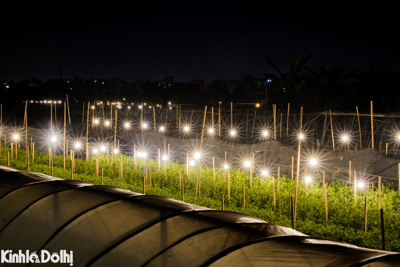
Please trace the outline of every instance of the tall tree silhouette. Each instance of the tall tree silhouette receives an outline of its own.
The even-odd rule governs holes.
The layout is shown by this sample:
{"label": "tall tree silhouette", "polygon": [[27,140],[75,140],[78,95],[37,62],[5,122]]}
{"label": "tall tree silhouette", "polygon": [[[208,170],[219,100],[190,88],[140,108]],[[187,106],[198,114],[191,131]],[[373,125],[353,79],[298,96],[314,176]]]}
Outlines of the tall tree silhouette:
{"label": "tall tree silhouette", "polygon": [[300,74],[302,67],[309,61],[313,54],[310,54],[304,58],[303,58],[302,54],[298,54],[294,59],[289,65],[286,73],[282,72],[275,62],[266,54],[265,58],[268,64],[279,73],[279,76],[271,73],[263,73],[264,78],[263,81],[271,80],[271,83],[267,83],[267,101],[271,103],[280,103],[289,102],[295,105],[299,105],[303,103],[305,97],[305,93],[303,89],[306,83],[304,76]]}

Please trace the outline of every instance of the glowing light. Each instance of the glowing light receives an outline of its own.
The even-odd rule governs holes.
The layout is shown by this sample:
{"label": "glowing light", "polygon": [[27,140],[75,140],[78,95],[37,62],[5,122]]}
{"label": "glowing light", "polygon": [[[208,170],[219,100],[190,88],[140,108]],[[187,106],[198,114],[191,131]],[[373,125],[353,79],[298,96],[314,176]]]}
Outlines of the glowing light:
{"label": "glowing light", "polygon": [[256,107],[259,108],[260,106],[260,104],[258,103],[256,103]]}
{"label": "glowing light", "polygon": [[15,140],[19,140],[19,134],[13,134],[13,139]]}
{"label": "glowing light", "polygon": [[58,140],[57,139],[56,136],[52,136],[51,138],[51,142],[54,143]]}
{"label": "glowing light", "polygon": [[74,145],[74,148],[78,150],[79,149],[81,148],[81,143],[80,142],[76,142]]}
{"label": "glowing light", "polygon": [[267,130],[264,130],[262,133],[263,138],[264,137],[268,137],[269,133]]}
{"label": "glowing light", "polygon": [[104,152],[105,150],[106,152],[106,147],[107,146],[103,145],[100,147],[100,151]]}
{"label": "glowing light", "polygon": [[92,107],[91,105],[91,109],[95,109],[95,108],[94,104]]}
{"label": "glowing light", "polygon": [[124,125],[125,128],[128,129],[130,128],[131,124],[129,122],[125,122]]}
{"label": "glowing light", "polygon": [[147,157],[147,153],[143,151],[139,151],[138,153],[138,157],[142,158],[146,158]]}
{"label": "glowing light", "polygon": [[104,122],[105,126],[108,126],[106,127],[110,126],[110,122],[111,121],[107,120]]}
{"label": "glowing light", "polygon": [[223,168],[226,170],[229,169],[229,165],[228,164],[224,164]]}
{"label": "glowing light", "polygon": [[312,178],[310,176],[306,176],[305,179],[305,181],[307,184],[312,182]]}
{"label": "glowing light", "polygon": [[147,123],[143,123],[142,126],[143,129],[147,129],[148,125]]}
{"label": "glowing light", "polygon": [[236,131],[235,130],[231,130],[230,133],[231,136],[235,136],[236,135]]}
{"label": "glowing light", "polygon": [[268,176],[269,174],[268,170],[263,170],[262,172],[262,176]]}
{"label": "glowing light", "polygon": [[113,152],[114,154],[118,154],[119,152],[119,151],[116,147]]}
{"label": "glowing light", "polygon": [[209,134],[213,134],[214,133],[214,129],[213,128],[209,128],[208,131]]}
{"label": "glowing light", "polygon": [[358,188],[364,188],[365,187],[365,183],[361,181],[360,180],[357,184]]}
{"label": "glowing light", "polygon": [[139,105],[138,108],[141,109],[142,109],[142,105]]}
{"label": "glowing light", "polygon": [[94,119],[94,124],[97,125],[99,124],[99,119]]}
{"label": "glowing light", "polygon": [[345,142],[349,141],[349,136],[345,134],[344,135],[343,134],[341,138],[343,142]]}
{"label": "glowing light", "polygon": [[312,166],[316,166],[318,163],[317,159],[313,158],[309,160],[309,164]]}
{"label": "glowing light", "polygon": [[167,161],[168,160],[168,156],[167,155],[163,155],[162,159],[165,161]]}
{"label": "glowing light", "polygon": [[165,126],[160,126],[159,130],[160,132],[164,132],[165,130]]}
{"label": "glowing light", "polygon": [[189,164],[191,165],[189,166],[194,166],[196,162],[194,161],[196,160],[191,160]]}
{"label": "glowing light", "polygon": [[194,158],[196,159],[200,159],[201,157],[201,153],[200,152],[196,152],[195,154],[194,152]]}
{"label": "glowing light", "polygon": [[94,150],[93,148],[93,153],[96,154],[98,153],[98,149],[96,147]]}
{"label": "glowing light", "polygon": [[183,127],[184,132],[189,132],[190,131],[190,127],[186,125],[185,127],[184,125],[184,129]]}
{"label": "glowing light", "polygon": [[301,133],[298,135],[298,139],[300,140],[304,140],[305,139],[305,135]]}
{"label": "glowing light", "polygon": [[171,102],[168,102],[168,105],[171,105]]}
{"label": "glowing light", "polygon": [[398,133],[396,137],[399,141],[400,139],[400,133],[399,134]]}
{"label": "glowing light", "polygon": [[250,167],[251,166],[251,162],[247,160],[244,162],[244,166],[246,167]]}

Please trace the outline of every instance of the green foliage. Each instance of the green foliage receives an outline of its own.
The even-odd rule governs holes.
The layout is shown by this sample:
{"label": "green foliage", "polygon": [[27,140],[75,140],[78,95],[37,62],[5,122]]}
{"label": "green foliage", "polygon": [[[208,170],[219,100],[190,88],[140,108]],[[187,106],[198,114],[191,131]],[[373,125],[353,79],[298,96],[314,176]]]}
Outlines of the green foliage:
{"label": "green foliage", "polygon": [[[289,195],[294,197],[296,185],[295,180],[283,176],[278,180],[275,176],[276,200],[276,208],[273,204],[273,176],[266,178],[254,174],[250,185],[250,173],[234,169],[230,169],[230,199],[228,195],[228,175],[224,170],[217,168],[215,182],[213,178],[212,168],[205,166],[200,166],[200,183],[197,183],[197,168],[190,168],[190,179],[186,172],[186,166],[175,162],[168,163],[166,169],[158,165],[158,161],[149,159],[147,164],[150,168],[146,182],[146,194],[162,196],[182,200],[180,185],[180,173],[184,184],[185,202],[215,209],[221,209],[221,198],[224,194],[225,210],[245,213],[272,223],[284,226],[291,227],[291,218],[289,214]],[[325,205],[322,195],[322,182],[316,182],[308,186],[307,191],[304,182],[299,182],[296,230],[312,236],[331,239],[369,248],[381,249],[380,214],[378,207],[378,198],[377,187],[359,192],[357,196],[357,205],[354,204],[354,194],[353,187],[349,187],[345,182],[335,181],[327,185],[329,218],[328,222],[325,221]],[[136,170],[136,165],[132,157],[122,155],[123,169],[123,178],[119,179],[119,163],[122,157],[112,158],[103,156],[99,157],[99,165],[103,170],[103,184],[109,185],[139,193],[143,192],[143,178],[146,174],[145,169],[145,162],[139,161]],[[386,249],[394,251],[400,251],[399,233],[400,211],[400,192],[394,190],[393,185],[382,185],[381,198],[381,205],[385,213],[386,241]],[[101,184],[101,177],[95,175],[96,169],[96,158],[92,158],[87,161],[77,157],[75,165],[74,179],[96,184]],[[69,157],[65,159],[61,156],[53,156],[53,176],[65,179],[71,179],[71,161]],[[30,171],[51,175],[48,154],[35,152],[34,165],[30,156]],[[10,160],[10,166],[20,170],[27,170],[24,150],[18,150],[18,160],[14,158]],[[368,202],[368,231],[364,234],[364,219],[365,197]],[[7,147],[2,147],[0,158],[0,164],[7,165]],[[243,183],[245,187],[245,194],[246,204],[243,208]]]}

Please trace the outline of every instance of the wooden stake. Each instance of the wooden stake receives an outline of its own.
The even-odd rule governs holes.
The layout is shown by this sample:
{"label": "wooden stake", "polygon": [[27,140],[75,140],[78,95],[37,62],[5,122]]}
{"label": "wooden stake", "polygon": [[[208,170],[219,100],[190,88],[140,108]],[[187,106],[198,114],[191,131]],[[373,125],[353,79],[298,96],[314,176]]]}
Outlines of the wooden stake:
{"label": "wooden stake", "polygon": [[274,140],[276,140],[276,104],[273,104],[273,113],[274,129]]}
{"label": "wooden stake", "polygon": [[296,176],[296,185],[295,192],[294,209],[294,221],[296,221],[297,207],[298,189],[299,178],[300,166],[300,162],[301,144],[301,140],[299,140],[298,149],[297,165]]}
{"label": "wooden stake", "polygon": [[34,162],[35,148],[35,144],[33,141],[32,146],[32,165]]}
{"label": "wooden stake", "polygon": [[212,157],[213,171],[213,181],[215,181],[215,159],[216,158]]}
{"label": "wooden stake", "polygon": [[101,185],[103,185],[103,167],[101,167]]}
{"label": "wooden stake", "polygon": [[359,135],[360,145],[359,143],[360,147],[360,151],[362,148],[362,139],[360,119],[359,114],[358,108],[356,105],[357,119],[358,123]]}
{"label": "wooden stake", "polygon": [[29,146],[27,146],[27,151],[26,149],[27,156],[26,154],[27,164],[27,171],[29,172],[30,171],[30,167],[29,154]]}
{"label": "wooden stake", "polygon": [[357,182],[356,171],[354,171],[354,205],[357,205]]}
{"label": "wooden stake", "polygon": [[10,166],[10,151],[7,151],[7,166]]}
{"label": "wooden stake", "polygon": [[325,184],[325,172],[323,169],[322,174],[323,178],[322,183],[322,199],[325,200],[326,191],[325,190],[325,186],[324,188]]}
{"label": "wooden stake", "polygon": [[378,209],[382,208],[381,207],[381,176],[379,176],[378,179]]}
{"label": "wooden stake", "polygon": [[231,102],[231,123],[230,126],[232,130],[233,127],[233,102]]}
{"label": "wooden stake", "polygon": [[243,196],[243,208],[245,208],[245,185],[243,182],[242,186]]}
{"label": "wooden stake", "polygon": [[230,171],[228,168],[228,200],[230,200]]}
{"label": "wooden stake", "polygon": [[352,168],[351,161],[349,161],[349,184],[351,184],[351,180]]}
{"label": "wooden stake", "polygon": [[201,154],[203,141],[204,131],[206,118],[207,106],[205,106],[204,114],[203,118],[203,122],[201,136],[200,148],[200,152]]}
{"label": "wooden stake", "polygon": [[69,103],[68,94],[66,94],[67,107],[68,113],[69,124],[71,127],[71,119],[70,114]]}
{"label": "wooden stake", "polygon": [[381,228],[382,244],[382,249],[385,250],[385,231],[384,220],[384,216],[383,209],[380,209],[381,224]]}
{"label": "wooden stake", "polygon": [[221,198],[221,210],[224,211],[224,195],[222,195]]}
{"label": "wooden stake", "polygon": [[294,176],[294,156],[292,156],[291,172],[291,177],[293,180]]}
{"label": "wooden stake", "polygon": [[181,183],[181,192],[182,200],[184,203],[184,181],[182,178]]}
{"label": "wooden stake", "polygon": [[154,131],[158,130],[157,129],[156,126],[156,119],[155,106],[153,106],[153,112],[154,126]]}
{"label": "wooden stake", "polygon": [[143,194],[145,194],[146,188],[146,178],[147,177],[143,176]]}
{"label": "wooden stake", "polygon": [[386,157],[388,154],[388,143],[386,141]]}
{"label": "wooden stake", "polygon": [[335,147],[334,136],[333,126],[332,119],[331,109],[329,109],[330,117],[331,132],[332,138],[332,145],[333,151],[335,151]]}
{"label": "wooden stake", "polygon": [[291,201],[291,207],[292,215],[291,213],[292,217],[291,215],[292,221],[292,229],[295,229],[295,218],[296,220],[295,216],[296,218],[295,214],[295,210],[293,201],[293,197],[292,196],[290,197]]}
{"label": "wooden stake", "polygon": [[364,231],[366,234],[367,230],[367,196],[365,196],[365,203],[364,218]]}
{"label": "wooden stake", "polygon": [[86,132],[86,161],[90,160],[89,159],[89,141],[88,137],[89,133],[89,114],[90,102],[88,102],[87,117],[87,121],[86,125],[87,123]]}
{"label": "wooden stake", "polygon": [[374,135],[373,120],[373,101],[370,101],[371,113],[371,139],[372,149],[374,149]]}
{"label": "wooden stake", "polygon": [[325,182],[323,185],[324,187],[325,195],[324,199],[325,203],[325,217],[327,223],[328,221],[328,205],[327,192],[327,188]]}
{"label": "wooden stake", "polygon": [[218,125],[219,137],[221,137],[221,103],[219,103],[218,119]]}
{"label": "wooden stake", "polygon": [[280,184],[280,166],[278,166],[277,177],[277,190],[279,190]]}
{"label": "wooden stake", "polygon": [[[290,103],[288,103],[287,116],[287,120],[286,131],[286,135],[288,138],[289,134],[289,115],[290,107]],[[293,176],[292,177],[293,179]]]}
{"label": "wooden stake", "polygon": [[275,178],[273,175],[273,203],[274,209],[276,206],[276,197],[275,182]]}

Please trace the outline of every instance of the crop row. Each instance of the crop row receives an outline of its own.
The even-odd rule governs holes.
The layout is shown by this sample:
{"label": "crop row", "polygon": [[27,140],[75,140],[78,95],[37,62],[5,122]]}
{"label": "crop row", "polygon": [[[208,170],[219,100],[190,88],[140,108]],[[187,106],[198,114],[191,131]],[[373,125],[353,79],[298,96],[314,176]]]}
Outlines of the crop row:
{"label": "crop row", "polygon": [[[250,185],[250,173],[236,169],[224,170],[216,167],[215,181],[213,177],[213,168],[206,166],[191,167],[188,174],[186,165],[174,162],[160,163],[156,160],[149,159],[136,161],[130,156],[122,155],[115,157],[93,157],[86,161],[80,158],[74,159],[75,167],[73,174],[73,179],[92,183],[109,185],[141,193],[145,190],[143,184],[146,179],[145,193],[181,200],[183,194],[185,202],[220,210],[222,206],[222,196],[224,196],[224,210],[245,213],[272,223],[288,227],[292,227],[289,196],[295,196],[296,181],[292,178],[271,176],[267,178],[254,174]],[[307,189],[303,181],[299,181],[296,219],[295,226],[296,230],[312,236],[331,239],[369,248],[382,249],[380,210],[378,206],[378,193],[377,186],[372,189],[365,189],[357,191],[357,204],[354,203],[354,189],[347,184],[339,181],[335,181],[327,184],[328,220],[327,222],[322,182],[318,181],[307,185]],[[400,192],[394,189],[392,184],[382,184],[380,206],[384,210],[386,250],[400,251],[399,233],[400,219]],[[30,154],[29,171],[42,173],[65,179],[71,179],[71,158],[67,157],[64,164],[64,156],[54,156],[51,168],[48,154],[36,152],[32,164],[32,155]],[[18,159],[10,157],[10,166],[19,170],[28,170],[25,150],[19,150]],[[7,153],[10,148],[2,147],[0,158],[0,164],[7,165]],[[365,203],[367,199],[367,230],[365,233]]]}

